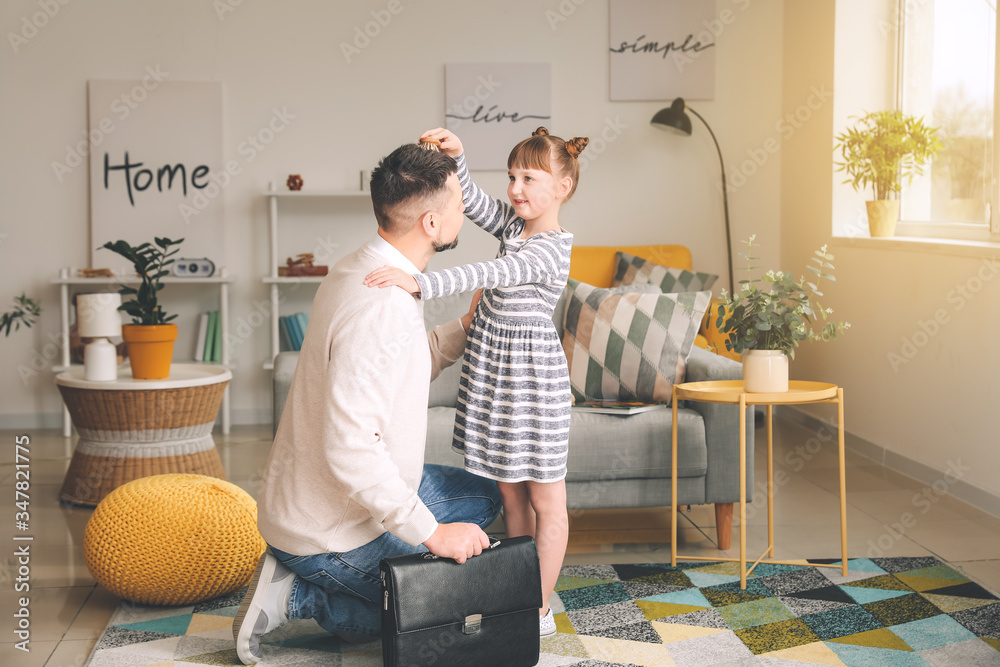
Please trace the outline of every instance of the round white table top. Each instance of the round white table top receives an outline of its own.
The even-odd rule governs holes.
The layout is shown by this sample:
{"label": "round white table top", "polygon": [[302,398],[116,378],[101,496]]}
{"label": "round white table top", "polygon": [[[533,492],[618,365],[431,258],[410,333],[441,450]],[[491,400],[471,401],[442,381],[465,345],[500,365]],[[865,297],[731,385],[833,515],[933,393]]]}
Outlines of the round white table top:
{"label": "round white table top", "polygon": [[231,380],[232,375],[229,370],[221,366],[196,363],[176,363],[172,363],[169,377],[165,379],[149,380],[141,380],[132,378],[130,366],[126,364],[118,368],[117,378],[112,381],[90,381],[84,379],[84,368],[80,367],[58,374],[55,379],[57,385],[75,388],[98,390],[148,390],[171,389],[215,384]]}

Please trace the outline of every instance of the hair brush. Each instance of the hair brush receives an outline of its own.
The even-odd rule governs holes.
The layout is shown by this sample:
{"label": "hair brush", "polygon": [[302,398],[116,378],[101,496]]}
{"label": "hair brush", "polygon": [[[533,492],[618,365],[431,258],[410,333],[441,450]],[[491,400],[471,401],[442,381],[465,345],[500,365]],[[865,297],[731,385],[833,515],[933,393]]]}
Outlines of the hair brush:
{"label": "hair brush", "polygon": [[426,150],[437,152],[441,151],[440,145],[440,141],[437,139],[421,137],[419,140],[419,146]]}

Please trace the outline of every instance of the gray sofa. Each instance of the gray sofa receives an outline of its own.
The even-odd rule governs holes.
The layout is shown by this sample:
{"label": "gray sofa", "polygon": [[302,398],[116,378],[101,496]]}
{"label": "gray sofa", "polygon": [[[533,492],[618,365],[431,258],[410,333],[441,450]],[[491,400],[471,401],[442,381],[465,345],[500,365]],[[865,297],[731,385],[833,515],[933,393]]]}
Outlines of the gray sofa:
{"label": "gray sofa", "polygon": [[[623,416],[572,411],[567,482],[568,504],[571,509],[650,507],[669,506],[670,493],[672,410],[668,409]],[[719,548],[728,549],[733,504],[739,501],[738,470],[739,419],[737,406],[683,401],[679,408],[678,505],[716,504]],[[425,461],[429,463],[462,466],[462,458],[450,449],[461,361],[441,373],[431,385]],[[688,361],[685,382],[741,379],[741,364],[694,346]],[[281,414],[297,360],[298,352],[282,352],[275,358],[273,375],[274,429]],[[428,329],[466,313],[471,295],[461,294],[425,303],[425,322]],[[752,409],[747,410],[747,501],[752,500],[754,424]],[[554,322],[561,333],[563,310],[561,303],[555,308]]]}

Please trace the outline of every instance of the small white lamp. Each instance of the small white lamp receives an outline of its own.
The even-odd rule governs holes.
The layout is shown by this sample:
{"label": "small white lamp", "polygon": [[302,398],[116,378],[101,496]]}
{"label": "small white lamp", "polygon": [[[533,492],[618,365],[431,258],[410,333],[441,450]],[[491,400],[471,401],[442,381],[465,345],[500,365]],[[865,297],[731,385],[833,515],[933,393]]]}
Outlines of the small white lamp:
{"label": "small white lamp", "polygon": [[116,346],[109,341],[108,337],[121,336],[122,324],[118,308],[121,304],[121,297],[118,293],[77,294],[78,333],[83,338],[95,339],[84,348],[84,379],[90,381],[112,381],[117,379],[117,355]]}

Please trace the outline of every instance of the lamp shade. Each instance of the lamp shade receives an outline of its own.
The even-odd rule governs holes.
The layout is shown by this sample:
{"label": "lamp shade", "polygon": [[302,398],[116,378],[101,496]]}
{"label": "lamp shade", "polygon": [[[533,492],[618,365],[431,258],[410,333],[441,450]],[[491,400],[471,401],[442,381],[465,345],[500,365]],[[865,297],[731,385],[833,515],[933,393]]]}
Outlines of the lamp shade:
{"label": "lamp shade", "polygon": [[692,134],[692,125],[690,117],[685,113],[686,105],[683,98],[676,98],[672,103],[670,107],[663,109],[656,113],[652,119],[651,124],[662,129],[674,131],[689,136]]}
{"label": "lamp shade", "polygon": [[122,327],[121,317],[118,309],[121,304],[121,295],[114,293],[99,293],[97,294],[83,294],[77,295],[77,311],[78,331],[80,336],[85,338],[106,337],[121,337]]}

